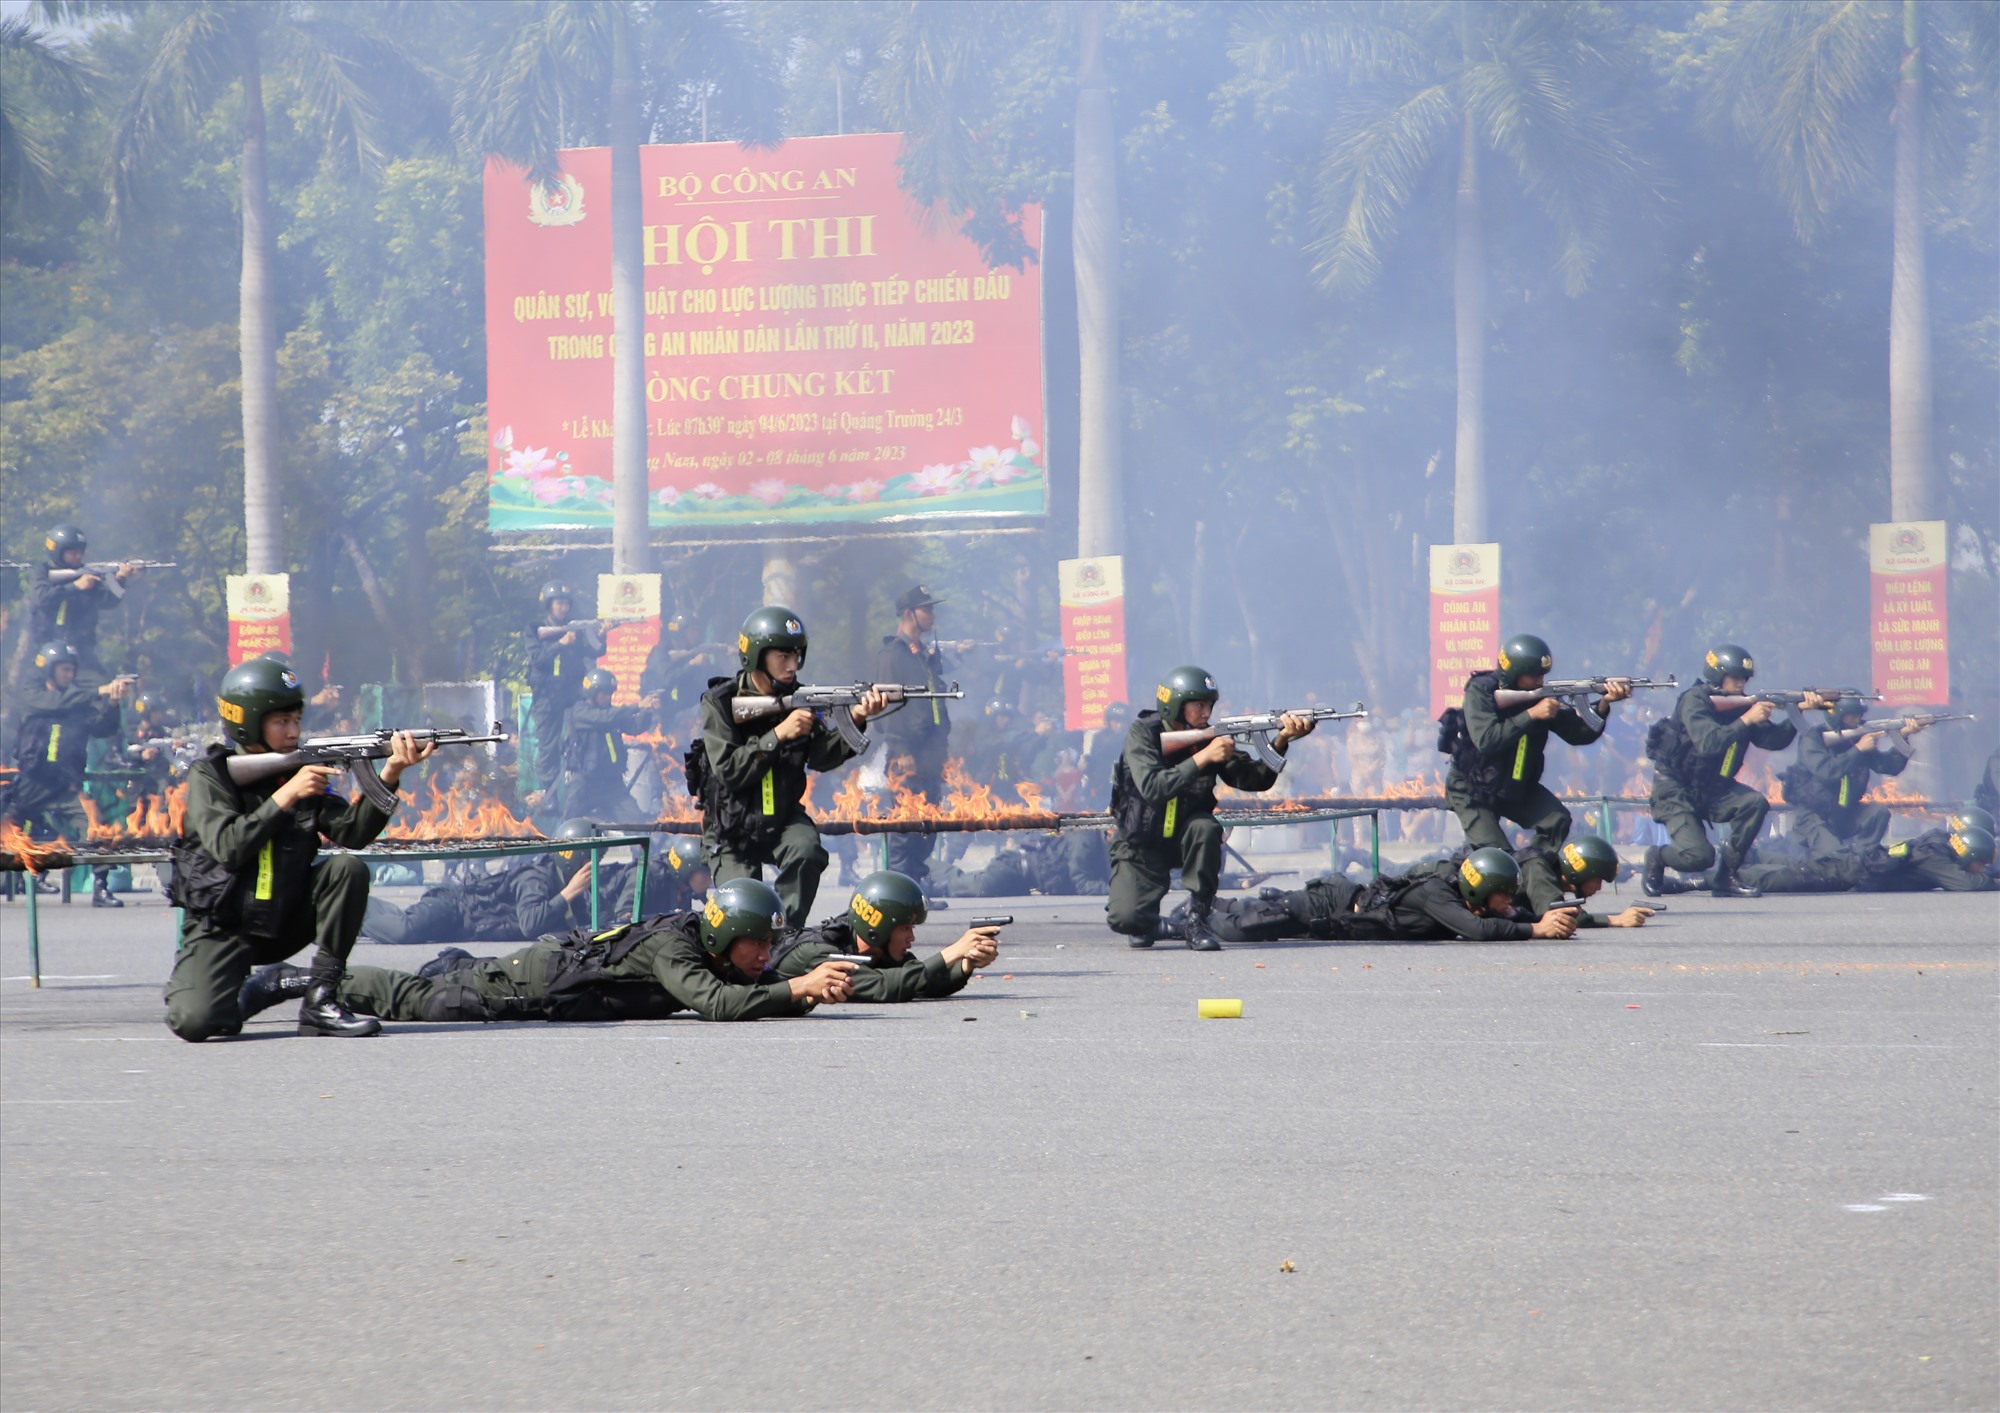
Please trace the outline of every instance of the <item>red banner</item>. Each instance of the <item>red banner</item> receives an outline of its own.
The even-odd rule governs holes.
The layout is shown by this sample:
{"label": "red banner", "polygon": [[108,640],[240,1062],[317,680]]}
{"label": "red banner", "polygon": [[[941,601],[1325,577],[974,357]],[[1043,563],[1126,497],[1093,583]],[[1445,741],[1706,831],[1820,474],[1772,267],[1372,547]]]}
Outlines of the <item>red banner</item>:
{"label": "red banner", "polygon": [[1114,556],[1062,561],[1058,567],[1062,643],[1064,648],[1065,730],[1095,730],[1103,725],[1105,708],[1113,702],[1128,702],[1122,557]]}
{"label": "red banner", "polygon": [[1434,545],[1430,548],[1431,632],[1430,714],[1434,718],[1461,703],[1466,678],[1494,666],[1499,642],[1500,548],[1498,544]]}
{"label": "red banner", "polygon": [[640,682],[646,660],[662,635],[660,574],[598,575],[597,616],[604,620],[624,620],[607,626],[607,650],[598,662],[613,673],[618,683],[613,700],[615,705],[633,705],[640,699]]}
{"label": "red banner", "polygon": [[[944,515],[1037,515],[1046,512],[1039,264],[996,271],[944,220],[929,228],[898,185],[899,134],[798,138],[764,151],[721,142],[641,149],[649,515],[653,526],[879,520]],[[519,169],[490,164],[485,178],[490,527],[502,531],[610,524],[612,364],[610,149],[565,150],[557,188],[530,188]],[[1031,207],[1022,217],[1028,245],[1041,247],[1041,212]]]}
{"label": "red banner", "polygon": [[1945,521],[1877,523],[1870,526],[1871,592],[1871,636],[1873,655],[1873,683],[1885,706],[1947,706],[1950,693],[1947,604],[1948,539]]}
{"label": "red banner", "polygon": [[228,659],[231,666],[275,650],[289,654],[292,650],[288,575],[226,575],[226,604],[228,615]]}

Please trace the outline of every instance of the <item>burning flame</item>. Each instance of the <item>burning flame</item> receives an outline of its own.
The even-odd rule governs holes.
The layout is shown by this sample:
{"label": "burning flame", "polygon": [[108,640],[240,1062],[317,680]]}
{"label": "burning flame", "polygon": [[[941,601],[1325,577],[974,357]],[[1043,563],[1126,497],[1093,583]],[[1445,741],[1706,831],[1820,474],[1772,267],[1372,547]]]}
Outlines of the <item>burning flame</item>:
{"label": "burning flame", "polygon": [[469,781],[461,780],[412,818],[400,814],[393,818],[381,837],[408,840],[440,838],[533,837],[539,832],[530,821],[517,817],[501,801],[481,794]]}
{"label": "burning flame", "polygon": [[1919,793],[1905,789],[1897,778],[1884,776],[1876,779],[1862,798],[1865,803],[1899,804],[1919,806],[1933,813],[1944,814],[1944,806]]}
{"label": "burning flame", "polygon": [[44,864],[51,858],[70,852],[69,845],[59,837],[47,842],[37,842],[11,821],[0,822],[0,849],[17,857],[28,872],[32,874],[41,872]]}
{"label": "burning flame", "polygon": [[863,788],[858,773],[849,773],[830,801],[831,818],[845,822],[863,819],[894,821],[950,820],[1001,820],[1045,817],[1041,787],[1034,782],[1021,782],[1012,787],[1021,804],[997,800],[993,788],[969,777],[960,758],[950,758],[944,768],[944,795],[942,801],[930,801],[904,787],[907,773],[891,773],[886,791]]}
{"label": "burning flame", "polygon": [[179,835],[183,830],[187,797],[187,783],[183,780],[171,786],[162,794],[148,793],[139,797],[134,806],[123,818],[106,822],[95,801],[86,794],[81,801],[88,823],[86,842],[94,844],[116,844],[138,839],[155,841]]}

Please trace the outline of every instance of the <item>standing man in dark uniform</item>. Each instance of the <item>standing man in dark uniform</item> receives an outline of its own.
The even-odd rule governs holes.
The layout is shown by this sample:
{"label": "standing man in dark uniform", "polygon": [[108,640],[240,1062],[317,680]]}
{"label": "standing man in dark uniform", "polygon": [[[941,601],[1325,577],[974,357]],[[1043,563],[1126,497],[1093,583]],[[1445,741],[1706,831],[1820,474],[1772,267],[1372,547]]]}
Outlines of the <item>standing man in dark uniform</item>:
{"label": "standing man in dark uniform", "polygon": [[535,774],[541,803],[556,801],[561,780],[564,748],[564,714],[582,697],[584,676],[606,651],[606,641],[598,629],[569,627],[577,595],[571,585],[560,580],[544,583],[538,594],[545,618],[526,629],[527,681],[532,694],[530,714],[535,733]]}
{"label": "standing man in dark uniform", "polygon": [[[1738,874],[1769,810],[1764,795],[1735,781],[1752,745],[1775,752],[1791,745],[1797,733],[1791,722],[1772,719],[1777,709],[1770,701],[1718,711],[1711,698],[1743,695],[1754,672],[1754,662],[1746,648],[1724,643],[1708,651],[1701,681],[1682,693],[1672,715],[1657,722],[1648,733],[1647,751],[1656,768],[1651,793],[1651,817],[1670,831],[1670,844],[1647,848],[1641,885],[1649,897],[1666,892],[1665,868],[1696,874],[1715,865],[1711,891],[1718,897],[1755,898],[1760,892],[1738,880]],[[1705,824],[1727,824],[1730,833],[1720,855],[1707,838]],[[1831,703],[1809,692],[1801,706],[1821,710]]]}
{"label": "standing man in dark uniform", "polygon": [[[948,686],[941,648],[926,639],[935,629],[935,606],[944,601],[930,594],[924,585],[915,585],[895,601],[899,616],[897,633],[883,639],[875,664],[875,681],[937,690]],[[914,766],[903,787],[930,803],[944,798],[944,769],[949,750],[950,716],[944,700],[915,701],[884,717],[881,729],[890,753],[907,752]],[[934,846],[933,835],[899,832],[886,837],[885,867],[916,880],[928,896],[929,862]],[[933,899],[930,905],[937,909],[945,905]]]}
{"label": "standing man in dark uniform", "polygon": [[109,578],[84,571],[88,541],[82,528],[67,523],[52,528],[44,538],[48,561],[31,588],[31,640],[38,642],[66,642],[78,653],[76,679],[79,686],[94,687],[108,678],[97,656],[98,615],[116,605],[124,594],[123,584],[139,571],[132,564],[121,564]]}
{"label": "standing man in dark uniform", "polygon": [[1790,824],[1790,834],[1813,863],[1829,862],[1849,852],[1865,852],[1883,844],[1891,814],[1883,805],[1862,802],[1872,773],[1899,775],[1912,759],[1906,743],[1923,728],[1916,721],[1905,721],[1899,730],[1859,733],[1866,716],[1866,704],[1857,697],[1843,697],[1830,707],[1824,728],[1805,722],[1795,709],[1788,713],[1798,734],[1797,760],[1780,775],[1786,802],[1797,807]]}
{"label": "standing man in dark uniform", "polygon": [[652,725],[658,700],[649,698],[636,705],[623,707],[612,705],[618,682],[611,670],[595,666],[583,675],[581,697],[563,716],[563,807],[566,817],[633,821],[641,816],[639,809],[625,783],[629,755],[624,737],[644,734]]}
{"label": "standing man in dark uniform", "polygon": [[719,645],[690,642],[695,632],[685,615],[677,614],[663,624],[661,638],[649,652],[642,669],[639,686],[642,696],[659,700],[658,717],[663,734],[682,736],[689,718],[698,710],[699,700],[711,663],[718,663],[726,650]]}
{"label": "standing man in dark uniform", "polygon": [[[179,949],[166,990],[167,1025],[188,1042],[237,1034],[244,1018],[243,992],[255,966],[281,962],[310,943],[316,948],[309,970],[285,994],[302,994],[299,1034],[344,1037],[373,1035],[380,1022],[355,1016],[337,999],[343,968],[363,923],[368,893],[368,869],[352,853],[317,859],[321,835],[348,850],[364,848],[388,825],[390,815],[364,796],[351,804],[328,791],[339,769],[312,765],[238,784],[228,771],[229,748],[217,745],[191,769],[183,837],[175,849],[171,900],[184,910]],[[230,669],[221,685],[217,709],[236,748],[248,754],[295,752],[300,742],[304,696],[297,675],[275,662],[255,658]],[[378,775],[386,787],[396,791],[403,771],[434,753],[436,745],[398,732]]]}
{"label": "standing man in dark uniform", "polygon": [[[789,608],[765,605],[746,618],[738,638],[740,672],[735,678],[715,678],[702,699],[702,735],[690,748],[685,762],[687,786],[703,811],[703,852],[717,887],[739,878],[760,878],[763,865],[773,865],[789,928],[804,927],[829,857],[803,801],[809,771],[831,771],[856,755],[835,730],[808,708],[737,722],[732,707],[737,696],[782,697],[797,687],[809,642],[802,621]],[[879,692],[870,692],[850,711],[861,727],[888,705]]]}
{"label": "standing man in dark uniform", "polygon": [[[1208,920],[1219,884],[1224,833],[1213,817],[1218,783],[1249,792],[1264,792],[1276,784],[1277,774],[1252,757],[1238,753],[1232,739],[1219,736],[1198,747],[1166,751],[1161,740],[1167,731],[1205,729],[1220,694],[1212,677],[1199,666],[1173,668],[1155,692],[1159,710],[1141,712],[1127,731],[1124,751],[1114,772],[1110,809],[1117,834],[1110,847],[1111,877],[1106,919],[1113,931],[1127,935],[1131,947],[1150,948],[1156,941],[1180,937],[1191,951],[1221,950]],[[1159,904],[1171,885],[1171,869],[1178,865],[1189,896],[1185,927],[1160,919]],[[1273,744],[1278,753],[1314,729],[1312,720],[1287,714]]]}
{"label": "standing man in dark uniform", "polygon": [[[18,774],[0,806],[0,818],[17,823],[34,839],[49,840],[59,837],[80,848],[88,835],[88,820],[81,803],[90,740],[115,736],[119,727],[119,702],[132,683],[126,678],[88,686],[78,683],[79,653],[70,644],[58,641],[43,645],[33,662],[42,679],[38,691],[25,695],[14,749]],[[93,907],[123,907],[109,888],[109,866],[94,869]]]}
{"label": "standing man in dark uniform", "polygon": [[1452,758],[1446,781],[1446,799],[1461,824],[1469,849],[1509,848],[1503,818],[1535,831],[1534,850],[1521,859],[1527,892],[1539,900],[1561,895],[1552,859],[1569,836],[1573,821],[1569,810],[1541,783],[1547,740],[1551,734],[1580,747],[1597,741],[1607,725],[1612,704],[1631,696],[1628,682],[1610,678],[1604,696],[1583,714],[1554,697],[1501,709],[1494,700],[1497,690],[1540,690],[1554,663],[1549,645],[1536,635],[1519,633],[1501,645],[1496,670],[1474,674],[1465,684],[1461,708],[1448,709],[1440,719],[1439,748]]}

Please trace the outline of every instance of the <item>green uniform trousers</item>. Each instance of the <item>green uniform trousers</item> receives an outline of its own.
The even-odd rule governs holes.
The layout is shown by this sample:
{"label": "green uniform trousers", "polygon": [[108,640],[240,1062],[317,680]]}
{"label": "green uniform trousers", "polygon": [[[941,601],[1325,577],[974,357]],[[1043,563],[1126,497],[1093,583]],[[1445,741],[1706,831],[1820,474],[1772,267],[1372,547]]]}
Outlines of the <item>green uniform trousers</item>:
{"label": "green uniform trousers", "polygon": [[540,941],[500,957],[481,960],[439,977],[422,977],[408,972],[365,966],[347,968],[338,997],[351,1011],[393,1021],[474,1021],[539,1018],[553,961],[563,950],[555,941]]}
{"label": "green uniform trousers", "polygon": [[1656,772],[1651,793],[1651,817],[1669,831],[1671,842],[1660,851],[1664,865],[1684,873],[1702,873],[1716,863],[1716,850],[1706,835],[1705,822],[1728,826],[1729,834],[1722,851],[1732,873],[1740,867],[1762,826],[1770,805],[1760,792],[1731,780],[1702,806],[1685,787],[1665,775]]}
{"label": "green uniform trousers", "polygon": [[1111,877],[1107,911],[1107,923],[1113,931],[1130,936],[1151,937],[1160,918],[1160,903],[1171,886],[1171,869],[1178,864],[1182,871],[1182,882],[1197,910],[1205,912],[1212,903],[1219,887],[1224,838],[1222,826],[1211,816],[1200,816],[1181,822],[1174,839],[1140,843],[1118,838],[1110,844]]}
{"label": "green uniform trousers", "polygon": [[1475,801],[1469,792],[1454,779],[1447,784],[1447,804],[1456,814],[1470,849],[1497,848],[1512,853],[1512,847],[1500,821],[1510,821],[1534,831],[1536,851],[1522,862],[1522,890],[1538,912],[1564,897],[1553,859],[1569,836],[1573,821],[1570,812],[1553,793],[1538,783],[1516,791],[1506,799],[1490,803]]}
{"label": "green uniform trousers", "polygon": [[278,938],[261,938],[221,931],[191,914],[186,919],[178,953],[165,993],[169,1029],[191,1042],[238,1033],[242,1024],[237,995],[253,968],[287,960],[309,944],[316,945],[319,955],[343,963],[355,943],[366,909],[369,882],[365,864],[350,854],[322,856],[311,869],[310,894],[294,908]]}
{"label": "green uniform trousers", "polygon": [[1815,862],[1834,860],[1850,854],[1864,854],[1883,844],[1891,820],[1890,813],[1885,807],[1875,804],[1859,804],[1824,814],[1802,807],[1793,814],[1790,825],[1790,836]]}
{"label": "green uniform trousers", "polygon": [[785,827],[766,858],[734,851],[728,845],[717,842],[705,848],[715,886],[739,878],[762,878],[762,866],[767,863],[776,867],[775,888],[785,905],[788,928],[795,930],[807,925],[821,877],[830,861],[815,825],[807,818],[796,819]]}

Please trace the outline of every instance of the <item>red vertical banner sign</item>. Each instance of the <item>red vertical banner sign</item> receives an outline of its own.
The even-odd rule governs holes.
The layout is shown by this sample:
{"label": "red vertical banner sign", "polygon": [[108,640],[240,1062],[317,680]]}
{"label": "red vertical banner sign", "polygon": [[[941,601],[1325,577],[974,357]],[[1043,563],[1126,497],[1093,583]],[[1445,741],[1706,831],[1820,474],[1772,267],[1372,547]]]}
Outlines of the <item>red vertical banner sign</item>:
{"label": "red vertical banner sign", "polygon": [[641,697],[640,682],[646,660],[661,638],[661,576],[657,574],[602,574],[598,576],[597,616],[606,622],[607,651],[598,661],[617,678],[618,687],[613,699],[616,705],[636,704]]}
{"label": "red vertical banner sign", "polygon": [[1126,685],[1125,625],[1122,556],[1065,560],[1059,564],[1059,591],[1064,667],[1065,730],[1093,730],[1103,725],[1105,708],[1114,702],[1129,701]]}
{"label": "red vertical banner sign", "polygon": [[1872,682],[1885,706],[1946,705],[1950,693],[1947,606],[1948,538],[1945,521],[1876,523],[1870,526]]}
{"label": "red vertical banner sign", "polygon": [[226,604],[228,616],[228,659],[231,666],[274,650],[290,653],[292,649],[288,575],[226,575]]}
{"label": "red vertical banner sign", "polygon": [[1434,718],[1448,708],[1460,705],[1465,681],[1471,674],[1494,666],[1499,642],[1500,545],[1492,544],[1434,545],[1430,547],[1431,660],[1430,713]]}

